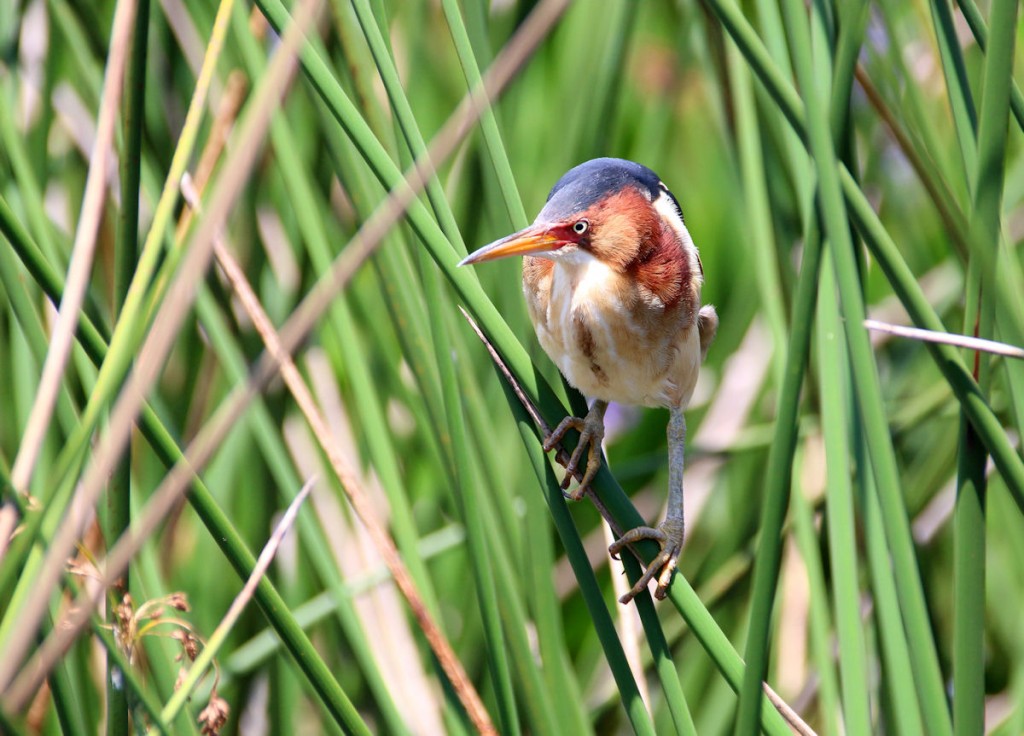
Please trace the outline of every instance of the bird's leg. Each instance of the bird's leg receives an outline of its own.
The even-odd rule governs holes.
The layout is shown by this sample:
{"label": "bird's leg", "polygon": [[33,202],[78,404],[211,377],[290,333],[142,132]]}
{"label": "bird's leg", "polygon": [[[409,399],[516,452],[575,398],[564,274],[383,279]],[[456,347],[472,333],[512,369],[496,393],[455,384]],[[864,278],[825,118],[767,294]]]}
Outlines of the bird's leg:
{"label": "bird's leg", "polygon": [[620,598],[621,603],[626,604],[647,587],[648,583],[657,575],[658,581],[655,598],[664,599],[673,574],[676,568],[684,537],[683,482],[685,438],[685,418],[681,407],[671,408],[667,432],[669,459],[669,487],[666,519],[656,528],[644,526],[635,528],[627,532],[610,546],[609,553],[615,557],[628,545],[644,539],[651,539],[659,543],[661,550],[632,589]]}
{"label": "bird's leg", "polygon": [[573,428],[580,432],[580,440],[571,455],[561,487],[563,494],[567,489],[576,472],[584,449],[589,448],[587,464],[585,471],[576,490],[570,494],[565,494],[570,500],[579,500],[595,477],[601,465],[601,446],[604,434],[604,416],[608,403],[599,399],[594,401],[585,418],[571,417],[564,418],[543,443],[544,452],[549,452],[562,440],[568,429]]}

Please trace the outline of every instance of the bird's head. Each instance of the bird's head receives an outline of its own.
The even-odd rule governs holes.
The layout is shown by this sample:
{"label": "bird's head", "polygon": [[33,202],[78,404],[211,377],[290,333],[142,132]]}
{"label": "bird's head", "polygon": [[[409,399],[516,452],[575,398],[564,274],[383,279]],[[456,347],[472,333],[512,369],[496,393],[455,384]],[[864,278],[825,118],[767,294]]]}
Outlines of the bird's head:
{"label": "bird's head", "polygon": [[466,265],[516,255],[540,257],[558,263],[585,265],[594,258],[621,273],[633,273],[642,280],[650,280],[655,292],[670,286],[678,289],[687,276],[701,278],[702,272],[697,251],[685,226],[677,200],[654,172],[639,164],[621,159],[600,158],[581,164],[568,171],[551,190],[546,204],[531,226],[476,250],[458,265]]}

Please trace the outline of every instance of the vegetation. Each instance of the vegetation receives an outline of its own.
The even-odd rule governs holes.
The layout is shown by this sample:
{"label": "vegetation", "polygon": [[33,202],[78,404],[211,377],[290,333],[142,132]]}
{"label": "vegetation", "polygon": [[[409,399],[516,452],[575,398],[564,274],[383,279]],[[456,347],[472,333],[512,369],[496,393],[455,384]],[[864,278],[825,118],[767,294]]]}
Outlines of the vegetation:
{"label": "vegetation", "polygon": [[[1024,459],[1024,361],[866,329],[865,319],[1023,346],[1024,103],[1014,51],[1024,32],[1015,0],[848,1],[750,0],[405,1],[26,0],[0,4],[0,731],[12,733],[474,733],[789,733],[790,723],[823,734],[1018,734],[1024,731]],[[548,428],[585,406],[538,347],[526,315],[515,261],[459,270],[465,252],[526,225],[570,165],[609,154],[652,166],[680,200],[722,322],[688,415],[687,541],[668,601],[614,602],[641,570],[636,558],[609,561],[603,513],[621,529],[658,518],[666,485],[665,412],[613,406],[596,498],[567,505],[531,408]]]}

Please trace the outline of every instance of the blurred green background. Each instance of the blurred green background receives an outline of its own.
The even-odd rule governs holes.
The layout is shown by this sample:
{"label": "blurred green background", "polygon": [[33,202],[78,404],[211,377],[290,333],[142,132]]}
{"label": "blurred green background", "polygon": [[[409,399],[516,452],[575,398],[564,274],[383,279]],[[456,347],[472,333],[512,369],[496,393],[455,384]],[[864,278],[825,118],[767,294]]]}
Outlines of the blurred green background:
{"label": "blurred green background", "polygon": [[[425,601],[502,733],[745,733],[756,720],[752,687],[738,700],[744,668],[768,636],[767,682],[817,733],[1024,733],[1024,470],[1020,460],[1024,367],[1015,361],[871,333],[870,353],[861,317],[1024,344],[1019,244],[1024,236],[1024,110],[1016,3],[746,0],[572,1],[485,117],[438,167],[430,189],[337,295],[296,352],[296,363],[357,482],[394,540]],[[201,479],[134,555],[126,581],[132,610],[181,590],[192,608],[112,627],[133,677],[126,688],[107,688],[111,609],[126,591],[118,586],[30,702],[14,705],[2,676],[3,730],[34,733],[196,732],[212,687],[231,708],[223,733],[468,733],[474,728],[287,387],[271,380],[219,444]],[[56,627],[92,565],[142,511],[174,460],[258,363],[264,343],[222,269],[210,266],[148,398],[152,408],[83,529],[74,566],[49,593],[46,616],[25,613],[44,557],[123,385],[118,372],[97,392],[98,351],[73,348],[29,485],[13,488],[11,474],[32,411],[81,212],[118,1],[18,0],[0,4],[0,454],[5,537],[19,530],[0,558],[0,652],[26,624],[41,640]],[[464,253],[524,226],[568,167],[597,156],[627,157],[653,168],[678,198],[705,268],[704,296],[722,318],[688,414],[687,537],[671,602],[623,607],[614,601],[629,585],[605,552],[610,539],[591,503],[564,504],[531,426],[457,307],[473,313],[552,426],[579,401],[538,346],[524,308],[516,260],[456,271]],[[275,326],[282,327],[456,108],[473,82],[544,3],[473,0],[331,0],[320,10],[298,74],[255,145],[256,158],[229,205],[223,237]],[[201,237],[201,223],[174,233],[188,208],[173,195],[161,219],[153,216],[184,129],[197,135],[186,169],[215,192],[229,177],[246,116],[266,116],[257,99],[288,13],[278,0],[221,3],[226,25],[215,30],[216,3],[139,0],[96,246],[82,311],[104,342],[127,315],[136,322],[114,353],[128,370],[183,258]],[[628,498],[648,523],[659,519],[666,494],[665,411],[612,406],[599,497],[629,526]],[[263,590],[217,645],[216,665],[180,713],[159,712],[175,692],[184,626],[206,642],[243,585],[241,543],[257,555],[289,502],[311,475],[318,481],[267,574],[285,606],[275,608]],[[221,44],[209,96],[192,125],[185,122],[204,57]],[[121,309],[144,242],[155,260],[137,284],[141,310]],[[962,430],[965,408],[988,420],[984,433]],[[768,733],[788,732],[769,706],[760,722]],[[971,400],[956,372],[974,373],[981,390]],[[778,581],[770,539],[781,540]]]}

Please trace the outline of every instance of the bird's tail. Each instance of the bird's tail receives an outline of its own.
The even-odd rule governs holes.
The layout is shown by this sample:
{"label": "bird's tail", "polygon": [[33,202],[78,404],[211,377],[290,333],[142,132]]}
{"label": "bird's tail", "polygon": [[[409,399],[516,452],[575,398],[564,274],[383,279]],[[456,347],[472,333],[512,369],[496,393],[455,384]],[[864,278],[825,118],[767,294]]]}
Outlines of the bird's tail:
{"label": "bird's tail", "polygon": [[708,304],[701,307],[698,316],[698,329],[702,363],[706,356],[707,351],[717,332],[719,321],[717,313],[713,305]]}

